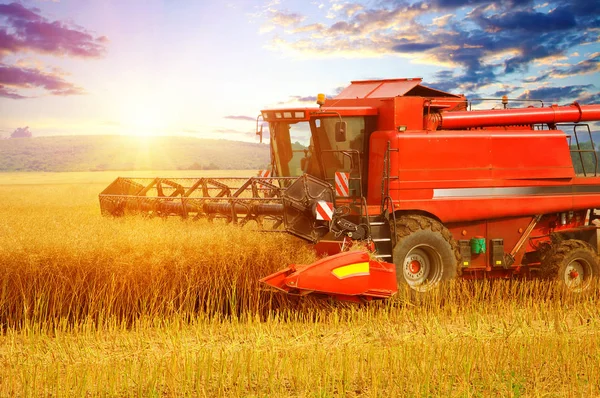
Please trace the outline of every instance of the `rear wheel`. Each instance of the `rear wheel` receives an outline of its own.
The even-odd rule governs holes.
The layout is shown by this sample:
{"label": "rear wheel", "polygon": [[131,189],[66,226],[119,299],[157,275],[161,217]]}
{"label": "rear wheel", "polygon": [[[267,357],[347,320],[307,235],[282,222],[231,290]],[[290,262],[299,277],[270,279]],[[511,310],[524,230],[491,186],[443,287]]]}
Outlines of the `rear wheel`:
{"label": "rear wheel", "polygon": [[420,292],[426,292],[434,289],[442,282],[456,277],[459,257],[456,243],[448,230],[440,222],[424,216],[409,215],[399,217],[396,222],[396,244],[394,248],[394,262],[396,266],[397,281],[401,285],[407,285],[414,290]]}
{"label": "rear wheel", "polygon": [[545,277],[551,279],[556,279],[567,289],[574,292],[581,292],[590,288],[593,279],[599,277],[600,273],[599,257],[590,245],[583,241],[571,239],[557,243],[553,249],[545,256],[542,265],[542,272]]}

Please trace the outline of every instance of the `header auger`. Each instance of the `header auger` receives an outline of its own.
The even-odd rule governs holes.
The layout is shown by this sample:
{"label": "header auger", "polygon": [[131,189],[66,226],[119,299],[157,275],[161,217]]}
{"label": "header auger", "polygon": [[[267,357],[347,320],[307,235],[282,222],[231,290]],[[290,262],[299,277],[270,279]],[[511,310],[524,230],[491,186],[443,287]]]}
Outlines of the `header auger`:
{"label": "header auger", "polygon": [[[263,109],[257,120],[257,134],[262,135],[262,125],[270,127],[271,168],[256,178],[118,178],[99,195],[103,215],[141,214],[147,216],[177,216],[187,218],[222,218],[241,225],[254,220],[263,228],[281,229],[313,243],[317,252],[329,256],[310,265],[293,265],[261,280],[285,293],[302,295],[315,294],[356,301],[386,298],[394,294],[399,284],[424,293],[451,279],[506,278],[522,276],[558,279],[568,290],[583,291],[600,275],[597,214],[600,204],[600,181],[597,155],[588,121],[600,121],[600,105],[538,106],[511,108],[511,100],[503,98],[502,109],[471,110],[467,98],[423,86],[420,79],[356,80],[333,99],[320,99],[320,108]],[[362,242],[363,251],[344,252],[354,241]]]}

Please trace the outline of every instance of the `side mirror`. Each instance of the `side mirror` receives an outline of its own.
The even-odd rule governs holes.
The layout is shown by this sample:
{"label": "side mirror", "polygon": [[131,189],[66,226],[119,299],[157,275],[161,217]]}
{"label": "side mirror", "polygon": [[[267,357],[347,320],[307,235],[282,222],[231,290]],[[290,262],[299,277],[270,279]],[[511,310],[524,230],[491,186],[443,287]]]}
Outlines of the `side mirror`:
{"label": "side mirror", "polygon": [[264,142],[263,141],[263,127],[262,123],[260,124],[257,123],[257,128],[256,135],[259,136],[260,143]]}
{"label": "side mirror", "polygon": [[346,140],[347,121],[342,121],[340,122],[336,122],[335,129],[335,138],[336,142],[345,142]]}

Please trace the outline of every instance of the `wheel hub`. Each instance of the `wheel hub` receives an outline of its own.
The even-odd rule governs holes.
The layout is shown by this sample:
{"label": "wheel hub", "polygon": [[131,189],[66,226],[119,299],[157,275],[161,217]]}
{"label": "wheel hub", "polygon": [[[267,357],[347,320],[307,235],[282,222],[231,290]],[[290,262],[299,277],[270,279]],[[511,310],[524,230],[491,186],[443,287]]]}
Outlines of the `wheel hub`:
{"label": "wheel hub", "polygon": [[582,284],[584,279],[585,273],[584,266],[579,262],[581,261],[574,260],[567,266],[563,275],[563,278],[566,285],[572,287],[578,286]]}
{"label": "wheel hub", "polygon": [[414,260],[410,262],[409,267],[409,271],[414,274],[416,274],[420,272],[421,266],[420,262],[416,260]]}
{"label": "wheel hub", "polygon": [[421,243],[413,246],[406,252],[402,256],[398,256],[396,264],[397,278],[400,283],[405,283],[414,290],[421,292],[425,292],[436,288],[443,279],[444,273],[444,266],[440,252],[431,244]]}
{"label": "wheel hub", "polygon": [[417,249],[412,251],[406,256],[403,267],[404,276],[408,283],[412,285],[419,285],[424,284],[429,274],[430,262],[426,253],[419,249]]}
{"label": "wheel hub", "polygon": [[572,270],[569,274],[570,278],[573,279],[577,278],[579,275],[579,274],[576,270]]}

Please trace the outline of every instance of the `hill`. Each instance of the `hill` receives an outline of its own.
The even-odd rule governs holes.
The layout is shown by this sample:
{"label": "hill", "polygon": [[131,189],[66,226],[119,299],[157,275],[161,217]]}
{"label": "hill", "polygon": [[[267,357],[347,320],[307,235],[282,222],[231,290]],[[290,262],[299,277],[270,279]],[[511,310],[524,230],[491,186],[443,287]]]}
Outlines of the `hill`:
{"label": "hill", "polygon": [[75,171],[126,170],[231,169],[264,169],[269,163],[269,147],[265,144],[192,138],[188,137],[150,137],[116,136],[57,136],[0,140],[0,172],[17,171],[45,171],[52,172]]}

